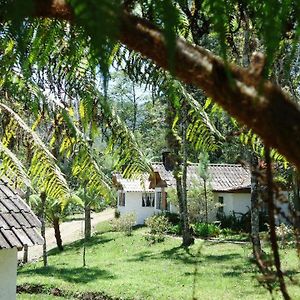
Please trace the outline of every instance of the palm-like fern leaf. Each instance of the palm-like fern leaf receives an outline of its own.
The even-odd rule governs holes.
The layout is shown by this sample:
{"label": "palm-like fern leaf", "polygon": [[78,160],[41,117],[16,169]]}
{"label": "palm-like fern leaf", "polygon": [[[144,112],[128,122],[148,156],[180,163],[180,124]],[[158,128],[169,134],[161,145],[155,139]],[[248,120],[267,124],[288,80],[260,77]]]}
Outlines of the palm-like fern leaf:
{"label": "palm-like fern leaf", "polygon": [[16,156],[13,152],[12,152],[0,142],[0,158],[2,159],[0,167],[0,176],[1,178],[4,174],[10,181],[10,182],[15,184],[18,186],[22,186],[24,185],[30,188],[32,188],[30,179],[26,171],[26,169],[22,163]]}
{"label": "palm-like fern leaf", "polygon": [[16,138],[21,135],[29,144],[33,153],[33,157],[30,164],[29,175],[34,186],[41,190],[45,190],[50,197],[57,198],[64,198],[69,192],[69,188],[64,176],[54,160],[56,160],[36,133],[32,131],[26,123],[21,119],[19,115],[10,108],[2,103],[0,103],[1,110],[8,114],[10,120],[8,125],[5,129],[4,135],[2,142],[4,147],[8,146],[12,138]]}

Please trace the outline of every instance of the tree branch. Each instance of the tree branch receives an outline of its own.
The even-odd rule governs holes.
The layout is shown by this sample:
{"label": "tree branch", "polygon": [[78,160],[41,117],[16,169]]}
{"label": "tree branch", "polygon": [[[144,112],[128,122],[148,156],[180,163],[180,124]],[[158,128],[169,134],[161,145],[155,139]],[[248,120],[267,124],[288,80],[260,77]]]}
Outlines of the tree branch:
{"label": "tree branch", "polygon": [[[264,141],[266,145],[275,148],[291,162],[300,168],[300,123],[300,114],[299,107],[292,103],[280,88],[267,81],[261,83],[250,69],[245,69],[226,63],[203,48],[193,46],[182,39],[178,38],[176,42],[175,57],[175,64],[172,68],[174,75],[187,84],[192,84],[200,88],[210,97],[241,122],[254,130]],[[124,12],[120,15],[120,23],[119,40],[130,49],[137,51],[153,61],[159,66],[167,70],[170,69],[165,40],[162,32],[147,21]],[[64,0],[48,0],[44,1],[34,0],[35,10],[33,16],[40,17],[52,17],[77,22],[70,7]]]}

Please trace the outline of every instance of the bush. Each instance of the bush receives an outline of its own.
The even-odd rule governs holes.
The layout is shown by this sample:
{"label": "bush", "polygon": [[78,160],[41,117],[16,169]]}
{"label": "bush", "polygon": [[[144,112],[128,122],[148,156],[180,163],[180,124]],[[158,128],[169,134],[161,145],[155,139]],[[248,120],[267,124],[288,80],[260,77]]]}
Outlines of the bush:
{"label": "bush", "polygon": [[173,225],[177,225],[181,223],[180,222],[179,214],[169,212],[166,212],[162,214],[169,220],[167,221]]}
{"label": "bush", "polygon": [[282,223],[280,225],[276,227],[276,230],[277,238],[279,242],[279,246],[282,248],[286,247],[287,246],[294,245],[295,241],[294,232],[293,228]]}
{"label": "bush", "polygon": [[146,239],[152,243],[164,241],[165,235],[167,232],[170,226],[168,219],[163,215],[155,215],[150,217],[145,220],[145,224],[149,229],[149,233],[146,238]]}
{"label": "bush", "polygon": [[123,232],[126,234],[124,235],[130,236],[132,233],[132,229],[136,222],[136,215],[133,213],[129,213],[122,216],[121,216],[117,219],[112,220],[111,224],[112,226],[112,230],[115,231],[119,232]]}
{"label": "bush", "polygon": [[[234,213],[228,216],[224,215],[225,214],[219,213],[217,214],[217,218],[220,222],[220,227],[223,228],[228,228],[236,232],[240,232],[241,231],[249,233],[251,232],[251,214],[249,210],[248,212],[244,214],[243,213],[241,217],[240,214]],[[265,213],[261,212],[259,214],[259,231],[266,231],[268,228],[266,224],[268,221],[268,219]]]}
{"label": "bush", "polygon": [[171,225],[173,224],[171,224],[168,229],[168,232],[169,234],[180,235],[182,234],[182,228],[181,224]]}
{"label": "bush", "polygon": [[115,219],[121,218],[120,217],[120,211],[117,209],[115,209],[114,214]]}
{"label": "bush", "polygon": [[197,223],[193,225],[193,228],[195,236],[200,237],[215,237],[219,236],[220,232],[220,228],[217,225],[213,224],[199,223]]}

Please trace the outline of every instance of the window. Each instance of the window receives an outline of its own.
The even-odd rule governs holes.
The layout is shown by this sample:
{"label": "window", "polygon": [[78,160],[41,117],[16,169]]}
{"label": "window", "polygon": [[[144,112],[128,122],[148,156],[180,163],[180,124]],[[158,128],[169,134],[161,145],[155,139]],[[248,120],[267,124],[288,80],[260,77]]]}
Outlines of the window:
{"label": "window", "polygon": [[143,193],[142,196],[142,207],[154,207],[155,197],[154,193]]}
{"label": "window", "polygon": [[156,209],[161,209],[162,201],[162,193],[160,192],[156,192]]}
{"label": "window", "polygon": [[125,206],[125,192],[124,191],[120,191],[119,195],[118,199],[119,197],[118,202],[119,206]]}
{"label": "window", "polygon": [[224,200],[223,196],[219,196],[218,199],[218,201],[220,205],[218,208],[218,212],[220,213],[224,213]]}

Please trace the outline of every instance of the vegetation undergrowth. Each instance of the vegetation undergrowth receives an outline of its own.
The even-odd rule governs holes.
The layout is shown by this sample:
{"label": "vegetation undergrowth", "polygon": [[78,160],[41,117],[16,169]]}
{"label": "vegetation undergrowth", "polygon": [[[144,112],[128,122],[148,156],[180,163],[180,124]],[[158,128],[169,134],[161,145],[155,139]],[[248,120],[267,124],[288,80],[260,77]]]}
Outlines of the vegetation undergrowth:
{"label": "vegetation undergrowth", "polygon": [[[55,250],[49,252],[49,267],[43,269],[42,262],[28,264],[18,270],[18,285],[43,283],[43,286],[50,288],[56,287],[61,290],[82,293],[103,293],[109,296],[125,299],[193,299],[258,299],[266,299],[270,298],[267,291],[261,287],[256,279],[258,273],[255,265],[248,260],[251,250],[250,244],[239,245],[227,243],[214,243],[198,240],[192,247],[185,249],[180,246],[182,240],[167,236],[163,242],[150,245],[144,238],[148,228],[134,229],[131,236],[126,236],[121,232],[107,232],[109,226],[105,223],[98,227],[99,233],[93,236],[86,244],[86,267],[82,267],[82,251],[83,241],[78,241],[65,246],[65,250],[61,253]],[[283,270],[297,265],[297,257],[293,250],[289,249],[284,253]],[[300,292],[299,287],[289,287],[292,295],[297,296]]]}

